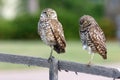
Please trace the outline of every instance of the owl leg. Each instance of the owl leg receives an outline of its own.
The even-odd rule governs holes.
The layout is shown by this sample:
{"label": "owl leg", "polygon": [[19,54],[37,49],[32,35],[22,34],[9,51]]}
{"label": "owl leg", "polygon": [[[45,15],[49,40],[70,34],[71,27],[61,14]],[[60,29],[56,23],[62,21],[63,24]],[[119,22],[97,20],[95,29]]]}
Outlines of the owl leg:
{"label": "owl leg", "polygon": [[52,56],[53,50],[53,46],[51,46],[50,58],[49,56],[50,59]]}
{"label": "owl leg", "polygon": [[53,50],[53,46],[51,46],[51,50],[50,55],[48,59],[48,62],[51,62],[51,58],[54,56],[52,56]]}
{"label": "owl leg", "polygon": [[90,59],[87,65],[90,66],[92,64],[93,56],[94,58],[94,53],[91,53],[90,55]]}

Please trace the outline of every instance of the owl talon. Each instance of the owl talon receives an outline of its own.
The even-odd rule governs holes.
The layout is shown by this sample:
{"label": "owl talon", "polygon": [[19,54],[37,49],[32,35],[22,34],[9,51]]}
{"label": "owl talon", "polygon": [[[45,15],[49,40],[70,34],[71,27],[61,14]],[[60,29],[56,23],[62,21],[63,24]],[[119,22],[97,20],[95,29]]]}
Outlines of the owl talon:
{"label": "owl talon", "polygon": [[52,59],[50,58],[48,58],[47,62],[48,60],[48,63],[52,62]]}
{"label": "owl talon", "polygon": [[86,65],[89,67],[92,65],[88,64]]}
{"label": "owl talon", "polygon": [[48,59],[48,63],[52,62],[52,58],[54,58],[54,56],[50,56]]}
{"label": "owl talon", "polygon": [[93,64],[89,61],[87,65],[89,67]]}

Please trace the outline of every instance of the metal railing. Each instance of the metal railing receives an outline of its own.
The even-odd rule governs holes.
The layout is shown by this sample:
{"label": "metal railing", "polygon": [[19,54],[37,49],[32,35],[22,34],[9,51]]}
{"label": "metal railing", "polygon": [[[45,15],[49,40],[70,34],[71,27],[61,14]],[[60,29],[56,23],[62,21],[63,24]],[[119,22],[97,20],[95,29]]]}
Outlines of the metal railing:
{"label": "metal railing", "polygon": [[113,78],[113,80],[118,79],[120,79],[120,71],[114,68],[110,68],[99,66],[97,66],[93,65],[88,67],[86,64],[83,64],[74,62],[64,61],[58,60],[54,58],[51,58],[51,60],[49,63],[47,59],[40,58],[27,56],[14,55],[10,54],[6,54],[0,53],[0,62],[4,62],[16,64],[24,64],[30,66],[37,66],[42,67],[49,68],[49,80],[58,80],[58,71],[61,70],[69,71],[78,72],[90,74],[97,75],[105,76],[106,77]]}

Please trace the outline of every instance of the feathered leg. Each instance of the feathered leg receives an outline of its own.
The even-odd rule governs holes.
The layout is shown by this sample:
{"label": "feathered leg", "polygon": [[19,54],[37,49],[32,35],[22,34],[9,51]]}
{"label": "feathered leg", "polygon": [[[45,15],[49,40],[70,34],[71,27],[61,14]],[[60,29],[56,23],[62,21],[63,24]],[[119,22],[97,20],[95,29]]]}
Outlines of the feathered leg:
{"label": "feathered leg", "polygon": [[49,46],[51,47],[50,57],[49,55],[48,62],[51,62],[51,58],[54,56],[52,56],[53,50],[53,46]]}
{"label": "feathered leg", "polygon": [[87,65],[90,66],[92,62],[94,55],[94,53],[89,54],[91,55],[90,58],[90,59]]}

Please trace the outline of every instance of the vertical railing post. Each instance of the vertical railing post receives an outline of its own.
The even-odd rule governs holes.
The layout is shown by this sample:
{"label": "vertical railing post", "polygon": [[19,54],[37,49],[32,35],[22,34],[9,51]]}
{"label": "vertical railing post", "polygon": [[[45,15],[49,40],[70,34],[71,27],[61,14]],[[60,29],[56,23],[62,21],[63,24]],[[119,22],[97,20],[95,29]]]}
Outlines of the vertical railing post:
{"label": "vertical railing post", "polygon": [[58,60],[57,60],[53,57],[52,57],[50,62],[48,63],[50,63],[49,72],[49,80],[58,80]]}

